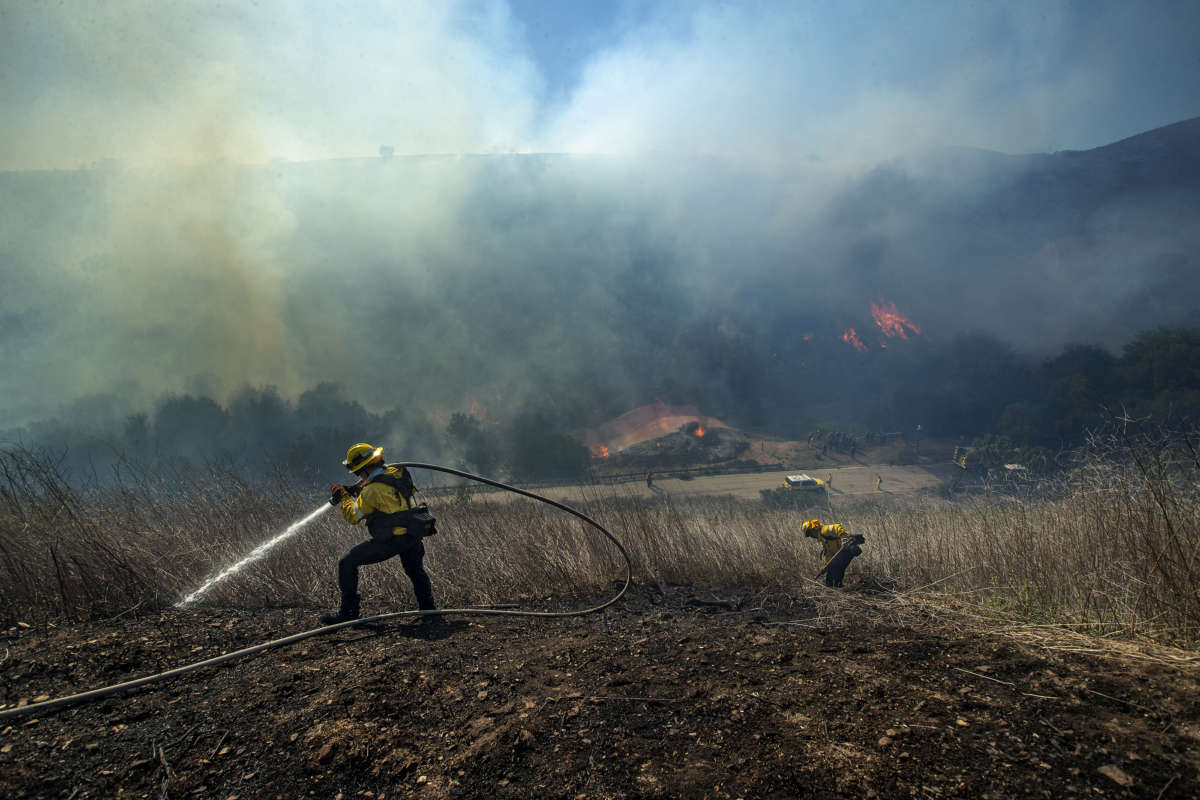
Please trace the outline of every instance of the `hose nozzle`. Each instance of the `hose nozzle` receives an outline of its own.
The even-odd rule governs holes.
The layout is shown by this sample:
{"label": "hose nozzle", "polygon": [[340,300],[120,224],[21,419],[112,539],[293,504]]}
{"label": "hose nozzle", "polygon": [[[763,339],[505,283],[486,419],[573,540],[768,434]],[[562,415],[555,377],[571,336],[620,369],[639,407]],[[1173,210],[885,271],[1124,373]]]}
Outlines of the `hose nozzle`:
{"label": "hose nozzle", "polygon": [[365,484],[364,480],[352,485],[331,484],[331,490],[330,505],[335,506],[340,505],[342,498],[346,496],[357,497]]}

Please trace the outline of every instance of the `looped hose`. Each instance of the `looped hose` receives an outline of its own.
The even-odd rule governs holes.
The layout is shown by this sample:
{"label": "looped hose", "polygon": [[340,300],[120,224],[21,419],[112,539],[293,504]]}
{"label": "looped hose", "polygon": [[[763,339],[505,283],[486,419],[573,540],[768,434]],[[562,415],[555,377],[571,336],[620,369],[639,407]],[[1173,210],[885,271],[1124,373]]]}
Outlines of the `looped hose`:
{"label": "looped hose", "polygon": [[364,624],[414,616],[468,615],[473,616],[506,616],[548,618],[576,617],[596,613],[616,603],[627,592],[632,580],[632,562],[624,546],[602,525],[576,509],[543,496],[480,476],[443,466],[417,462],[396,462],[394,466],[438,471],[482,483],[545,503],[576,517],[600,531],[617,549],[625,560],[626,572],[623,585],[613,596],[602,603],[585,609],[561,612],[516,610],[492,608],[469,608],[395,612],[366,617],[309,630],[154,674],[121,683],[11,709],[0,710],[0,720],[55,710],[66,706],[89,701],[179,676],[205,667],[217,665],[342,629]]}

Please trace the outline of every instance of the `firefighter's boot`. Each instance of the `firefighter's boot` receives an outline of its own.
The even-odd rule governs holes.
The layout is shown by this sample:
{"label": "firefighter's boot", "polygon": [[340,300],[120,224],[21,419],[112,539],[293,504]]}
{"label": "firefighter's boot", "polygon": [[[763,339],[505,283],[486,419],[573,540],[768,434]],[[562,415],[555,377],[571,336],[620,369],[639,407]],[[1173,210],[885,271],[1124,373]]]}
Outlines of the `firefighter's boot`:
{"label": "firefighter's boot", "polygon": [[338,612],[323,616],[321,620],[324,625],[332,625],[350,621],[358,618],[360,614],[360,596],[356,594],[354,595],[342,595],[341,604]]}

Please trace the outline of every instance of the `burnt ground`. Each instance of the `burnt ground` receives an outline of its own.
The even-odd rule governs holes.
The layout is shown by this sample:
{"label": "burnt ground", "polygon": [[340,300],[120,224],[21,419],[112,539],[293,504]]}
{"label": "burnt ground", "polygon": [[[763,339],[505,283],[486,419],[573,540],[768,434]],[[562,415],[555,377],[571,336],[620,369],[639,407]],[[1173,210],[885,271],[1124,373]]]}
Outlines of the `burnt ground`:
{"label": "burnt ground", "polygon": [[[598,615],[564,620],[458,619],[438,629],[405,621],[348,629],[94,703],[0,723],[0,794],[6,797],[382,798],[387,797],[713,798],[828,797],[1195,797],[1200,795],[1200,699],[1197,668],[1133,651],[1073,646],[1058,649],[888,595],[826,594],[824,588],[740,596],[680,587],[637,587],[619,605]],[[313,627],[314,609],[274,609],[256,613],[209,609],[135,616],[100,623],[9,630],[0,642],[0,701],[10,704],[106,685]]]}

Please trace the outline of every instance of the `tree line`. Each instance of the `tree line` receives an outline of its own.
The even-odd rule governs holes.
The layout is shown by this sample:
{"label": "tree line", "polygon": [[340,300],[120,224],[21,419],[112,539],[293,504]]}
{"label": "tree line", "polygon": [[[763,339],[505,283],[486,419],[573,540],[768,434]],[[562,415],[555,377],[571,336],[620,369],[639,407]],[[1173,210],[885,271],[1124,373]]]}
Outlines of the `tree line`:
{"label": "tree line", "polygon": [[586,448],[559,428],[562,422],[546,410],[525,409],[504,425],[486,424],[467,413],[453,413],[445,425],[422,409],[398,407],[379,412],[369,410],[334,383],[322,383],[289,402],[274,387],[244,387],[225,403],[201,394],[174,394],[161,397],[151,411],[126,415],[116,423],[104,407],[107,398],[95,398],[75,404],[76,419],[55,418],[3,433],[0,446],[26,451],[40,461],[56,465],[68,480],[104,485],[153,469],[161,477],[185,480],[190,471],[214,466],[249,480],[269,479],[282,474],[299,480],[346,481],[340,462],[349,445],[362,441],[385,445],[387,459],[442,463],[491,475],[499,471],[515,479],[577,478],[586,475],[590,456]]}
{"label": "tree line", "polygon": [[[1187,424],[1200,420],[1200,328],[1163,328],[1139,334],[1116,354],[1096,345],[1073,345],[1048,358],[1034,359],[987,335],[966,333],[938,343],[925,340],[897,342],[886,350],[864,354],[832,348],[787,352],[775,342],[742,340],[736,353],[729,352],[727,340],[707,340],[703,330],[692,331],[678,360],[692,369],[670,371],[669,386],[647,374],[645,396],[622,394],[631,405],[660,400],[697,405],[704,413],[757,432],[798,438],[831,421],[845,430],[910,431],[920,424],[923,435],[974,442],[1003,460],[1016,452],[1045,454],[1080,445],[1089,433],[1123,417]],[[185,475],[188,468],[217,463],[246,476],[282,473],[315,480],[341,479],[340,461],[348,445],[360,441],[386,443],[389,458],[440,463],[517,480],[578,479],[587,475],[590,454],[571,433],[607,419],[613,400],[600,375],[587,389],[605,398],[591,405],[577,390],[548,391],[498,421],[460,412],[443,419],[435,410],[408,405],[379,411],[366,408],[337,384],[323,383],[290,400],[271,387],[245,387],[224,402],[197,393],[162,396],[150,411],[122,415],[112,397],[78,401],[69,415],[0,433],[0,445],[28,449],[78,479],[109,480],[124,467],[162,467]]]}

